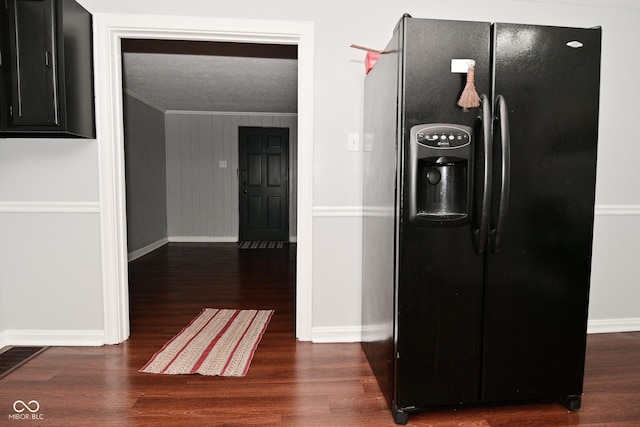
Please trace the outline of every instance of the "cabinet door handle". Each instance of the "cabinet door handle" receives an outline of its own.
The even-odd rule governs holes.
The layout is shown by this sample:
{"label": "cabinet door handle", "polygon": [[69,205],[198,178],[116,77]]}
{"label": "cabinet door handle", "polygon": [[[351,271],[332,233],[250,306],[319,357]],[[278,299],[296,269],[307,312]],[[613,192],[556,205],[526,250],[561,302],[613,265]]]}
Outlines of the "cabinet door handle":
{"label": "cabinet door handle", "polygon": [[45,53],[45,65],[50,68],[51,68],[52,65],[51,60],[51,52],[47,51]]}

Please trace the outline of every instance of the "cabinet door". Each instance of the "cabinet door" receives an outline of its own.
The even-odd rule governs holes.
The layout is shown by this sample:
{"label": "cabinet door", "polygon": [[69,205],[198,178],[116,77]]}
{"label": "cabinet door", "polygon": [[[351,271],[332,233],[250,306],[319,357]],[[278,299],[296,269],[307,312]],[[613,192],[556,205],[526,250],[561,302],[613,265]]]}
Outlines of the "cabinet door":
{"label": "cabinet door", "polygon": [[6,15],[2,9],[0,15],[0,131],[4,131],[5,127],[5,106],[8,102],[5,93],[5,88],[6,84],[5,77],[5,69],[8,65],[7,62],[9,57],[7,48],[5,30],[7,27]]}
{"label": "cabinet door", "polygon": [[15,49],[11,56],[11,87],[10,126],[32,125],[59,126],[60,122],[58,102],[56,59],[56,54],[54,41],[55,21],[54,6],[52,0],[9,0],[9,32],[10,44]]}

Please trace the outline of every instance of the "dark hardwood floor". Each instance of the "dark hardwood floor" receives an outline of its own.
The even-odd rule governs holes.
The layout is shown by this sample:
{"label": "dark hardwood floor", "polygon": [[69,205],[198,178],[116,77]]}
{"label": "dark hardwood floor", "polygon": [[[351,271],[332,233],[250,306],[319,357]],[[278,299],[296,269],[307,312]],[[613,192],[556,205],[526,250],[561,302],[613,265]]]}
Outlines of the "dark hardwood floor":
{"label": "dark hardwood floor", "polygon": [[[295,271],[295,245],[279,250],[238,250],[234,244],[170,244],[130,264],[131,338],[123,344],[99,347],[52,347],[0,380],[0,425],[85,426],[211,426],[230,425],[347,426],[394,426],[393,421],[359,344],[316,344],[296,342],[294,331]],[[571,413],[559,404],[539,404],[447,410],[411,415],[409,426],[640,426],[640,333],[589,335],[583,409]],[[247,376],[242,378],[142,374],[137,371],[153,354],[205,307],[222,308],[270,308],[276,311],[257,350]],[[17,419],[13,404],[19,400],[39,402],[35,419]]]}

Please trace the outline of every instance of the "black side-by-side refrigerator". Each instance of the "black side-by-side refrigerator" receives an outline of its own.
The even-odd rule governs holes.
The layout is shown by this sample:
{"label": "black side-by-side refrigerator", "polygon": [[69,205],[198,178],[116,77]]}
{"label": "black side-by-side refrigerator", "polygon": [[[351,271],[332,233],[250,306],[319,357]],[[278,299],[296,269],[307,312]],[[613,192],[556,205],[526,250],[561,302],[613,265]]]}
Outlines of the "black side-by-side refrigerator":
{"label": "black side-by-side refrigerator", "polygon": [[[593,232],[598,123],[601,30],[512,24],[419,19],[402,16],[387,47],[365,79],[363,277],[363,347],[397,423],[406,423],[411,412],[466,405],[555,400],[574,410],[580,408],[583,381]],[[457,105],[472,66],[481,106],[464,110]]]}

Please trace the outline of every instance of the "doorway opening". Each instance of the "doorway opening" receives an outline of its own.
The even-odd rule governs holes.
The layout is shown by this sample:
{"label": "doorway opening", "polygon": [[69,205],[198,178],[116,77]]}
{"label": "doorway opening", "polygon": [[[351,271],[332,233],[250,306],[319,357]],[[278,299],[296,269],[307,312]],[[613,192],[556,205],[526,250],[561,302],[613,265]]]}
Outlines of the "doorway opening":
{"label": "doorway opening", "polygon": [[[222,42],[200,42],[172,40],[122,39],[123,97],[124,101],[128,251],[131,261],[169,242],[231,242],[254,240],[296,241],[297,127],[297,46]],[[247,184],[247,172],[253,181]],[[253,151],[247,159],[247,150]],[[256,143],[263,147],[252,147]]]}
{"label": "doorway opening", "polygon": [[293,44],[298,46],[298,166],[297,211],[298,215],[296,273],[296,337],[304,342],[311,339],[311,294],[313,167],[312,120],[313,104],[313,24],[302,22],[251,21],[190,17],[169,17],[129,15],[95,14],[94,27],[97,134],[100,168],[101,229],[105,334],[105,343],[114,344],[127,340],[129,332],[125,191],[124,184],[124,146],[122,80],[120,64],[122,39],[157,39],[235,42],[265,44]]}
{"label": "doorway opening", "polygon": [[[295,260],[295,232],[295,194],[289,194],[290,165],[295,180],[296,158],[288,152],[295,154],[296,141],[290,144],[289,134],[297,135],[297,74],[297,46],[172,40],[122,39],[122,55],[127,223],[128,274],[131,326],[134,332],[140,328],[140,316],[147,312],[163,318],[157,322],[166,322],[195,303],[207,307],[243,307],[250,298],[252,277],[229,266],[242,264],[251,271],[264,267],[262,261],[266,255],[274,263]],[[257,306],[276,306],[284,296],[291,300],[278,307],[278,312],[293,320],[294,295],[289,275],[285,271],[281,277],[273,277],[274,288],[269,292],[252,292],[263,299]],[[257,256],[239,252],[235,243],[239,241],[278,241],[285,251]],[[170,306],[163,302],[163,295],[177,295],[187,291],[193,301],[177,297]],[[245,123],[277,124],[288,127],[258,127],[238,126]],[[157,296],[140,298],[148,289]],[[161,288],[148,285],[157,280],[164,284]],[[150,264],[159,267],[154,272],[143,266]],[[173,259],[167,266],[161,263],[166,257]],[[289,235],[289,216],[294,220]]]}

